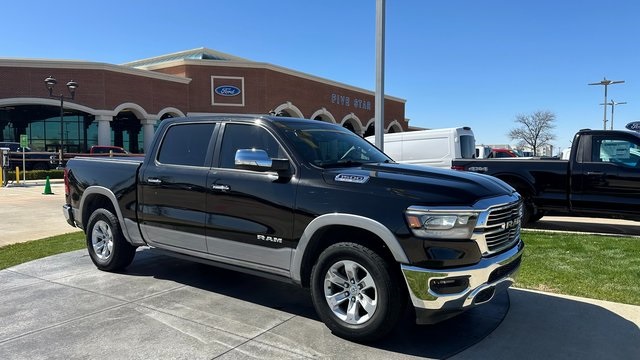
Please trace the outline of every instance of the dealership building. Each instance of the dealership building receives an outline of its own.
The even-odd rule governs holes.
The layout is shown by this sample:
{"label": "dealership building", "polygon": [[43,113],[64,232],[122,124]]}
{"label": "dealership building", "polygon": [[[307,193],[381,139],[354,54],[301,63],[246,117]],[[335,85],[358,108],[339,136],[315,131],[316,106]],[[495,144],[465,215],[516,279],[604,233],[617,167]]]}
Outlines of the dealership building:
{"label": "dealership building", "polygon": [[[361,136],[374,135],[374,92],[270,64],[252,61],[204,48],[200,48],[117,65],[94,62],[39,59],[0,59],[0,141],[19,141],[21,135],[26,135],[33,151],[59,151],[61,142],[65,152],[85,152],[93,145],[110,145],[121,146],[133,153],[141,153],[149,146],[155,130],[160,122],[166,118],[224,113],[265,114],[308,118],[340,125]],[[408,131],[408,122],[405,118],[405,100],[386,95],[384,106],[384,128],[387,133]],[[57,80],[50,93],[44,80],[51,77]],[[67,85],[73,88],[78,86],[72,99]],[[61,117],[61,96],[64,110]]]}

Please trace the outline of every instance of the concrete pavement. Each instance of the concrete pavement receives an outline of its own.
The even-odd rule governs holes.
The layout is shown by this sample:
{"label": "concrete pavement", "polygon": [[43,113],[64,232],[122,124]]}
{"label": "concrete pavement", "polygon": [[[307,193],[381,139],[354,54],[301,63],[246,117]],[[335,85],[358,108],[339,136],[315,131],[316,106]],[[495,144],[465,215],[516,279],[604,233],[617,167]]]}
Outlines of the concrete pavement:
{"label": "concrete pavement", "polygon": [[[317,318],[308,293],[294,286],[235,272],[159,255],[148,249],[141,249],[127,271],[119,274],[97,271],[84,250],[48,257],[0,271],[0,359],[76,358],[243,359],[248,358],[405,359],[416,358],[495,359],[571,359],[640,359],[640,307],[594,300],[513,289],[490,302],[444,323],[430,326],[415,326],[408,312],[397,331],[384,341],[367,345],[356,344],[333,336]],[[44,182],[31,182],[23,187],[0,188],[0,245],[76,231],[65,222],[61,212],[63,184],[59,180],[51,182],[54,195],[42,195]]]}
{"label": "concrete pavement", "polygon": [[80,230],[67,225],[62,212],[62,206],[64,202],[64,185],[62,180],[51,180],[50,183],[53,195],[43,195],[45,184],[44,180],[28,181],[19,185],[11,184],[7,187],[0,187],[0,247],[9,244],[34,240],[56,235],[79,231]]}
{"label": "concrete pavement", "polygon": [[133,264],[123,273],[109,273],[96,270],[84,249],[23,264],[0,272],[0,359],[74,359],[79,358],[104,359],[245,359],[249,358],[270,359],[401,359],[424,358],[484,359],[640,359],[640,307],[512,289],[486,304],[441,324],[426,326],[415,326],[408,312],[396,331],[388,339],[369,345],[356,344],[334,336],[317,318],[308,292],[292,285],[164,256],[145,249],[138,252]]}

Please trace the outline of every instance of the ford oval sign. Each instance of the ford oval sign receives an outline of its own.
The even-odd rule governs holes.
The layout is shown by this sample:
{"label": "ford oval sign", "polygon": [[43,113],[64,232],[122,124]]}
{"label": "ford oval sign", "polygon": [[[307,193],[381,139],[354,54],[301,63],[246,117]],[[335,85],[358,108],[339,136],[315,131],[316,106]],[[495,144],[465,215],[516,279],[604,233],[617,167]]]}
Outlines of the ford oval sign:
{"label": "ford oval sign", "polygon": [[214,89],[215,93],[222,96],[228,96],[226,97],[236,96],[240,94],[241,90],[237,87],[230,85],[222,85],[224,86],[219,86]]}
{"label": "ford oval sign", "polygon": [[626,126],[627,129],[635,131],[640,131],[640,121],[633,121],[635,122],[628,123]]}

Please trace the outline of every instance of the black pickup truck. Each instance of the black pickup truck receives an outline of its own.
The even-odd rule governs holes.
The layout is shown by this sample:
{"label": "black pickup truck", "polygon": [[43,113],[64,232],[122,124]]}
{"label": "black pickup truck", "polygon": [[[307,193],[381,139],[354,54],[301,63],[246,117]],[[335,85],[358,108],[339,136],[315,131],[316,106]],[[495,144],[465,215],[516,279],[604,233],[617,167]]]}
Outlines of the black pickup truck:
{"label": "black pickup truck", "polygon": [[310,289],[315,307],[321,319],[335,334],[358,341],[373,341],[394,328],[409,298],[415,309],[417,323],[433,323],[455,315],[467,309],[486,302],[511,285],[519,267],[524,246],[520,238],[522,198],[503,181],[484,175],[397,164],[368,142],[342,127],[312,120],[246,115],[224,115],[199,118],[170,119],[163,121],[145,158],[72,158],[65,169],[66,201],[63,211],[69,224],[85,230],[88,251],[95,266],[104,271],[118,271],[130,264],[138,246],[220,266],[288,281]]}
{"label": "black pickup truck", "polygon": [[640,205],[640,133],[625,131],[587,130],[578,131],[573,140],[569,160],[549,159],[513,159],[470,160],[460,159],[452,162],[452,169],[471,171],[491,175],[505,181],[517,190],[524,197],[524,223],[536,221],[546,213],[569,214],[575,216],[584,216],[607,217],[640,220],[640,213],[638,209]]}

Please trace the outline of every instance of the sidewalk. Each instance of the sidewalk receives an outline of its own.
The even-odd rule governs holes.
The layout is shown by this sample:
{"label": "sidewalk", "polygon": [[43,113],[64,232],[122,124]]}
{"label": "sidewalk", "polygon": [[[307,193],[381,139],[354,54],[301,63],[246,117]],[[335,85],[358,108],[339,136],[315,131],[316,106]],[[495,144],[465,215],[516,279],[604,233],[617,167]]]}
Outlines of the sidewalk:
{"label": "sidewalk", "polygon": [[20,185],[10,183],[7,187],[0,187],[0,247],[5,245],[39,239],[51,236],[80,231],[66,223],[62,210],[64,202],[64,184],[62,179],[50,180],[51,189],[54,195],[43,195],[46,180],[27,181],[26,183],[21,181]]}

